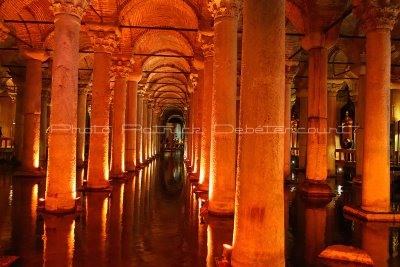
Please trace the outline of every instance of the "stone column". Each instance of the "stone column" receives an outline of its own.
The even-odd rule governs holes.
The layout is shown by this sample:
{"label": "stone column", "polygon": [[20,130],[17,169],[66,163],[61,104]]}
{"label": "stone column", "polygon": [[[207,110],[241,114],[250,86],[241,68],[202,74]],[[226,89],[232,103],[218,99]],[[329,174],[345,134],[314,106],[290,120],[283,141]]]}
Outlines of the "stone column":
{"label": "stone column", "polygon": [[148,122],[147,115],[148,117],[147,106],[148,100],[144,98],[143,100],[142,111],[142,151],[142,155],[143,163],[146,163],[147,159],[148,161],[147,147],[148,133],[147,135]]}
{"label": "stone column", "polygon": [[50,101],[50,88],[44,88],[42,89],[41,102],[41,108],[40,129],[40,153],[39,151],[40,164],[42,167],[46,165],[47,151],[47,130],[49,125],[48,116],[48,112]]}
{"label": "stone column", "polygon": [[356,177],[352,181],[358,182],[362,182],[363,171],[364,137],[364,128],[365,106],[364,108],[365,102],[365,79],[366,81],[365,72],[365,65],[362,65],[360,71],[359,79],[358,81],[357,96],[355,117],[355,124],[357,127],[355,130],[355,137],[356,159]]}
{"label": "stone column", "polygon": [[204,59],[204,81],[203,96],[202,119],[201,151],[200,170],[200,178],[199,176],[200,189],[207,191],[209,190],[210,164],[211,133],[212,98],[213,76],[214,47],[213,34],[207,33],[200,33],[199,38],[202,43],[201,47],[203,51]]}
{"label": "stone column", "polygon": [[113,138],[112,151],[112,155],[111,176],[114,178],[121,178],[125,176],[125,133],[124,129],[126,109],[126,79],[130,70],[130,61],[128,60],[118,59],[113,61],[112,70],[115,76],[114,99],[114,108],[113,117],[112,132]]}
{"label": "stone column", "polygon": [[161,111],[158,109],[154,108],[153,110],[152,123],[152,152],[153,156],[156,156],[158,153],[159,136],[157,127],[159,123],[159,118]]}
{"label": "stone column", "polygon": [[110,81],[111,55],[117,45],[119,33],[117,28],[113,27],[101,28],[101,26],[91,25],[91,31],[89,31],[95,51],[94,56],[93,84],[92,91],[91,128],[88,163],[87,186],[88,190],[103,190],[108,188],[109,170],[109,143],[110,131],[109,127],[110,119],[110,108],[111,96]]}
{"label": "stone column", "polygon": [[186,128],[187,126],[187,131],[185,134],[185,135],[187,142],[187,158],[186,160],[188,168],[188,172],[192,171],[191,170],[192,162],[192,148],[193,128],[192,123],[193,103],[193,95],[191,92],[189,99],[189,105],[188,110]]}
{"label": "stone column", "polygon": [[152,151],[152,143],[153,139],[152,132],[152,123],[153,119],[152,114],[153,109],[152,108],[152,104],[150,101],[147,105],[147,118],[148,120],[147,124],[148,128],[147,137],[147,151],[148,159],[151,160],[153,156]]}
{"label": "stone column", "polygon": [[399,162],[398,161],[395,156],[395,153],[398,152],[399,144],[398,136],[399,132],[398,127],[398,123],[400,120],[400,88],[395,88],[394,90],[393,86],[390,91],[390,105],[391,109],[390,116],[390,121],[394,128],[394,141],[391,148],[391,155],[393,152],[393,164],[397,166]]}
{"label": "stone column", "polygon": [[87,87],[83,87],[78,89],[78,114],[77,127],[78,125],[77,132],[77,165],[78,167],[82,167],[85,160],[85,139],[86,125],[87,103],[87,99],[88,89]]}
{"label": "stone column", "polygon": [[[268,266],[281,267],[285,266],[285,243],[283,169],[284,147],[284,139],[283,128],[284,124],[285,78],[285,1],[281,0],[272,1],[266,0],[244,0],[243,17],[242,84],[240,94],[240,127],[246,127],[254,129],[255,133],[239,134],[238,167],[235,213],[235,220],[232,259],[232,266],[247,267],[261,267]],[[266,128],[266,126],[274,126],[277,128]]]}
{"label": "stone column", "polygon": [[366,35],[366,80],[365,103],[364,148],[362,194],[362,199],[361,208],[366,211],[371,212],[390,212],[390,180],[389,143],[389,101],[391,57],[391,31],[397,19],[399,9],[391,6],[381,6],[377,3],[368,1],[362,1],[362,5],[355,8],[359,15]]}
{"label": "stone column", "polygon": [[191,116],[190,123],[192,128],[191,137],[191,163],[191,172],[195,174],[197,170],[195,169],[196,155],[195,150],[196,152],[196,130],[197,132],[196,125],[197,105],[197,100],[198,96],[197,92],[193,88],[193,92],[191,102],[192,107],[191,110]]}
{"label": "stone column", "polygon": [[328,176],[336,176],[336,140],[337,118],[337,108],[336,97],[337,93],[341,86],[341,84],[338,85],[331,82],[328,86],[327,111],[328,119],[328,130],[329,128],[327,147],[327,158]]}
{"label": "stone column", "polygon": [[196,101],[195,125],[196,130],[194,134],[194,139],[195,137],[194,144],[194,168],[193,173],[198,179],[200,172],[201,150],[202,123],[203,100],[204,82],[204,72],[201,68],[201,70],[197,70],[198,72],[198,81],[196,85],[196,89],[197,88],[195,93],[197,94]]}
{"label": "stone column", "polygon": [[127,103],[126,107],[127,111],[126,115],[126,125],[124,128],[126,131],[126,171],[134,171],[137,164],[136,160],[137,154],[136,150],[137,118],[137,85],[141,78],[141,68],[137,68],[128,75],[127,89]]}
{"label": "stone column", "polygon": [[308,123],[307,146],[306,181],[303,183],[301,191],[309,197],[315,197],[322,201],[330,199],[332,195],[331,189],[327,183],[327,129],[327,85],[328,63],[328,48],[333,42],[328,35],[322,32],[317,31],[308,33],[302,40],[302,45],[308,52],[309,63],[308,96]]}
{"label": "stone column", "polygon": [[212,120],[210,168],[209,207],[209,212],[213,214],[233,214],[234,211],[236,158],[236,137],[234,128],[236,127],[236,105],[237,83],[237,41],[238,19],[238,2],[234,0],[228,1],[213,1],[212,10],[214,16],[215,44],[214,69],[212,103]]}
{"label": "stone column", "polygon": [[292,133],[291,128],[291,92],[294,78],[297,73],[298,69],[298,63],[291,61],[287,61],[285,68],[286,73],[285,80],[285,108],[284,113],[285,111],[284,120],[285,131],[284,140],[284,178],[289,180],[291,173],[291,141],[290,143]]}
{"label": "stone column", "polygon": [[52,10],[55,16],[54,22],[55,26],[55,44],[53,56],[52,83],[52,91],[50,124],[48,157],[46,187],[45,208],[47,212],[51,212],[58,213],[71,211],[75,209],[75,202],[76,156],[76,133],[73,129],[77,127],[78,66],[79,50],[79,37],[81,21],[85,9],[88,4],[87,0],[80,0],[71,2],[67,2],[58,0],[52,0]]}
{"label": "stone column", "polygon": [[143,104],[144,106],[143,99],[143,92],[139,90],[137,97],[137,121],[138,129],[136,132],[136,166],[138,166],[142,165],[144,161],[142,152],[143,132]]}
{"label": "stone column", "polygon": [[48,59],[48,56],[46,52],[38,50],[22,50],[21,53],[26,60],[26,85],[24,95],[24,121],[23,144],[21,167],[21,171],[16,172],[15,175],[20,176],[44,176],[43,172],[39,171],[39,159],[40,137],[41,100],[42,82],[42,63]]}
{"label": "stone column", "polygon": [[305,170],[306,166],[307,152],[307,134],[308,125],[307,127],[308,107],[308,92],[307,88],[302,87],[297,90],[296,94],[299,100],[300,105],[298,134],[299,150],[299,169],[301,170]]}

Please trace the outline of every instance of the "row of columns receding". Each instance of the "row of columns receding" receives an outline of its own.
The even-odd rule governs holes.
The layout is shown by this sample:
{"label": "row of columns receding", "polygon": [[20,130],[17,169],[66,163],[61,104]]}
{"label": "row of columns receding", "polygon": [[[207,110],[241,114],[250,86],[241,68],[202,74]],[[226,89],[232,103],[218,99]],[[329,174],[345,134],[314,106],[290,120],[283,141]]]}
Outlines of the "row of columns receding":
{"label": "row of columns receding", "polygon": [[[200,188],[209,192],[209,213],[216,215],[235,215],[232,266],[284,266],[284,179],[290,147],[283,130],[290,120],[289,82],[285,77],[285,58],[285,1],[254,0],[243,2],[243,19],[242,77],[240,95],[239,129],[255,129],[251,134],[246,133],[236,134],[237,50],[238,6],[236,1],[232,1],[226,6],[214,6],[214,36],[208,33],[200,33],[204,55],[204,66],[200,69],[198,87],[191,99],[189,124],[194,133],[187,135],[186,156],[193,173],[199,177]],[[92,100],[91,125],[109,128],[110,106],[109,71],[113,69],[115,76],[114,110],[112,118],[113,142],[111,171],[108,164],[109,138],[107,130],[90,134],[87,187],[98,191],[108,187],[108,175],[119,176],[154,155],[157,150],[151,138],[141,134],[126,136],[127,150],[123,128],[124,121],[153,125],[159,118],[146,108],[141,95],[135,99],[139,74],[126,83],[129,71],[126,59],[120,58],[112,65],[112,55],[118,36],[116,29],[95,29],[93,31],[94,49],[93,93]],[[78,1],[71,5],[60,3],[52,5],[55,16],[55,43],[52,71],[51,107],[46,186],[45,209],[50,212],[65,212],[75,209],[75,185],[77,158],[77,141],[76,134],[78,109],[78,56],[80,23],[87,1]],[[370,4],[357,7],[363,9],[360,18],[366,33],[366,67],[365,88],[362,166],[362,211],[386,213],[390,211],[389,119],[390,58],[391,45],[390,34],[399,11],[391,7],[383,7]],[[302,45],[308,52],[309,61],[308,102],[308,129],[316,129],[307,135],[306,179],[301,190],[306,196],[316,199],[329,199],[333,194],[326,181],[328,175],[327,98],[327,78],[328,48],[337,41],[321,30],[312,30],[303,40]],[[37,166],[36,147],[30,143],[40,137],[40,101],[27,101],[25,124],[35,130],[25,134],[35,136],[23,143],[33,151],[24,151],[23,166],[27,169]],[[30,61],[27,71],[36,73],[28,76],[37,79],[41,58]],[[35,95],[40,88],[32,86],[38,81],[27,81],[26,93]],[[126,98],[129,109],[125,118]],[[83,145],[78,142],[80,153]],[[202,134],[195,133],[200,127]],[[125,168],[125,157],[129,159]]]}

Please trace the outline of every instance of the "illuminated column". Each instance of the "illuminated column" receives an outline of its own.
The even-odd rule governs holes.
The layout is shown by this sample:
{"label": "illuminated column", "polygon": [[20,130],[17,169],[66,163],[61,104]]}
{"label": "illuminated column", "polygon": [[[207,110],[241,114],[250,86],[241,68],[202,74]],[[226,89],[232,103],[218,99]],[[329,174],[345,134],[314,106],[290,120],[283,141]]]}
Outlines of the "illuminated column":
{"label": "illuminated column", "polygon": [[147,107],[147,118],[148,120],[147,124],[148,128],[147,137],[147,153],[149,161],[153,156],[152,151],[152,143],[153,139],[152,132],[152,123],[153,119],[152,114],[153,109],[152,108],[152,103],[150,102],[148,102]]}
{"label": "illuminated column", "polygon": [[235,132],[236,122],[237,68],[237,46],[238,14],[238,1],[234,0],[228,1],[213,1],[212,10],[214,17],[214,39],[215,47],[212,104],[212,120],[210,168],[209,205],[209,212],[215,214],[233,214],[234,210],[235,194],[235,176],[236,154],[236,136]]}
{"label": "illuminated column", "polygon": [[75,209],[76,150],[76,133],[73,129],[77,127],[78,69],[79,47],[79,39],[81,20],[85,8],[89,2],[85,0],[80,0],[72,2],[68,2],[57,0],[52,0],[52,10],[55,16],[54,22],[55,28],[54,32],[55,38],[55,44],[53,56],[52,83],[52,91],[49,140],[46,186],[46,194],[45,209],[49,212],[68,212]]}
{"label": "illuminated column", "polygon": [[335,129],[337,128],[337,112],[336,107],[337,109],[336,97],[337,93],[341,86],[341,83],[339,84],[330,83],[328,86],[327,111],[328,119],[328,127],[329,131],[328,135],[327,152],[327,158],[328,176],[335,176],[336,174],[336,133]]}
{"label": "illuminated column", "polygon": [[321,200],[330,199],[332,195],[331,189],[327,183],[327,128],[327,85],[328,63],[328,48],[333,42],[334,36],[330,36],[322,32],[317,31],[308,33],[302,40],[302,45],[308,52],[309,63],[308,66],[309,70],[308,89],[308,121],[307,148],[306,179],[301,190],[309,197],[314,197]]}
{"label": "illuminated column", "polygon": [[88,165],[87,184],[88,189],[93,190],[100,190],[108,188],[109,168],[109,136],[111,91],[110,84],[111,54],[117,45],[119,32],[116,27],[101,28],[102,26],[91,25],[92,30],[89,33],[94,45],[94,62],[92,96],[92,104],[90,128],[91,128]]}
{"label": "illuminated column", "polygon": [[42,79],[42,63],[48,59],[47,53],[43,51],[33,50],[22,50],[21,52],[26,61],[26,86],[24,94],[24,121],[23,144],[21,167],[22,172],[17,172],[16,175],[27,176],[42,176],[45,174],[38,170],[39,164],[40,133],[41,103]]}
{"label": "illuminated column", "polygon": [[136,133],[136,159],[137,165],[135,166],[139,166],[142,165],[143,161],[142,147],[143,135],[143,92],[139,90],[137,97],[137,125],[138,125]]}
{"label": "illuminated column", "polygon": [[296,96],[298,97],[300,105],[298,134],[299,150],[299,169],[305,170],[304,169],[306,168],[307,148],[307,134],[306,134],[308,126],[307,127],[308,99],[308,91],[306,87],[299,87],[299,88],[296,92]]}
{"label": "illuminated column", "polygon": [[[192,84],[194,88],[193,89],[192,100],[191,105],[192,103],[191,116],[191,122],[190,122],[192,127],[191,148],[191,164],[192,168],[191,173],[196,173],[195,167],[196,159],[196,135],[197,137],[196,130],[197,132],[196,125],[196,121],[197,109],[198,109],[197,105],[198,101],[197,102],[198,96],[197,91],[195,91],[195,88],[197,84],[197,75],[196,77],[196,85]],[[193,80],[192,76],[190,80]]]}
{"label": "illuminated column", "polygon": [[[240,127],[249,127],[255,130],[260,127],[264,133],[259,134],[255,133],[239,135],[238,162],[238,169],[236,193],[235,220],[232,259],[232,266],[247,267],[245,266],[258,267],[271,266],[278,267],[285,266],[285,239],[283,161],[284,155],[284,136],[282,128],[284,124],[285,78],[285,1],[281,0],[272,1],[268,0],[250,0],[244,2],[243,11],[243,40],[242,63],[242,86],[240,92]],[[262,126],[277,126],[277,128],[267,130]]]}
{"label": "illuminated column", "polygon": [[365,114],[364,137],[363,180],[362,187],[362,201],[361,205],[362,209],[372,212],[390,212],[390,175],[389,140],[389,101],[391,58],[391,31],[397,19],[399,9],[389,6],[380,6],[376,3],[371,3],[368,1],[361,1],[365,4],[356,7],[356,11],[359,13],[366,36],[366,83],[364,116]]}
{"label": "illuminated column", "polygon": [[127,88],[127,104],[126,109],[127,107],[126,127],[123,128],[126,129],[126,167],[127,171],[134,171],[137,164],[136,161],[137,154],[136,147],[136,138],[137,130],[136,132],[137,116],[137,85],[141,78],[141,68],[137,68],[133,71],[132,71],[128,77]]}
{"label": "illuminated column", "polygon": [[120,177],[125,177],[125,134],[124,127],[125,123],[126,105],[126,79],[130,70],[130,61],[128,60],[118,59],[113,61],[112,70],[115,76],[114,99],[114,110],[113,114],[112,135],[113,135],[112,140],[112,164],[110,174],[113,178]]}
{"label": "illuminated column", "polygon": [[152,152],[154,157],[159,151],[158,145],[159,143],[159,136],[157,127],[159,123],[160,115],[161,111],[158,109],[154,108],[153,110],[152,123]]}
{"label": "illuminated column", "polygon": [[207,33],[200,33],[199,38],[202,44],[201,49],[202,47],[204,58],[204,83],[203,96],[202,119],[201,151],[200,170],[200,178],[199,176],[200,189],[207,191],[209,190],[210,164],[211,133],[212,98],[213,76],[214,46],[213,39],[213,34]]}
{"label": "illuminated column", "polygon": [[193,128],[192,123],[193,103],[193,95],[191,92],[189,99],[189,104],[187,118],[187,123],[186,125],[187,129],[187,133],[185,134],[187,141],[187,156],[188,170],[189,172],[192,165],[192,143],[193,133],[192,135]]}
{"label": "illuminated column", "polygon": [[193,172],[196,176],[197,178],[200,173],[201,148],[202,125],[202,116],[203,106],[204,76],[204,70],[199,68],[198,73],[198,80],[196,86],[196,90],[195,94],[197,94],[196,101],[195,125],[196,132],[194,134],[195,141],[194,144],[194,167]]}
{"label": "illuminated column", "polygon": [[148,158],[147,151],[147,146],[148,134],[147,136],[148,121],[147,116],[148,114],[147,109],[147,105],[148,101],[144,96],[143,100],[142,111],[142,157],[143,163],[147,163],[146,162]]}
{"label": "illuminated column", "polygon": [[40,150],[39,154],[40,160],[40,165],[43,166],[46,164],[47,148],[47,130],[49,125],[48,116],[48,110],[50,102],[50,88],[42,89],[41,102],[41,108],[40,129]]}
{"label": "illuminated column", "polygon": [[87,104],[87,100],[88,88],[84,87],[78,89],[78,120],[77,127],[78,125],[77,136],[77,164],[78,166],[82,166],[85,159],[85,140],[86,124]]}
{"label": "illuminated column", "polygon": [[286,73],[285,80],[285,108],[284,113],[285,111],[284,120],[285,131],[284,138],[284,178],[287,179],[290,177],[291,171],[291,142],[290,144],[291,136],[291,96],[291,92],[294,78],[298,71],[298,63],[291,61],[287,61],[285,68]]}

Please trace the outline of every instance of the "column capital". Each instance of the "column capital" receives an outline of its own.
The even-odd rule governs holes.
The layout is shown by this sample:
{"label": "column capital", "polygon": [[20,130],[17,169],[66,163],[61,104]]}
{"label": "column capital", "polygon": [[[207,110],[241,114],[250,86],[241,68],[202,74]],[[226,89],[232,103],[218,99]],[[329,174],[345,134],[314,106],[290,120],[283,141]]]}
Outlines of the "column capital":
{"label": "column capital", "polygon": [[342,88],[342,84],[343,82],[339,84],[340,83],[336,83],[332,82],[334,83],[328,81],[328,88],[327,86],[328,92],[328,96],[331,97],[336,97],[338,91]]}
{"label": "column capital", "polygon": [[113,59],[112,64],[111,71],[113,76],[118,77],[127,78],[129,73],[131,69],[131,64],[130,60],[122,59]]}
{"label": "column capital", "polygon": [[119,28],[113,25],[92,24],[87,25],[88,29],[88,34],[91,39],[92,44],[95,52],[100,52],[113,53],[118,44],[121,34]]}
{"label": "column capital", "polygon": [[85,12],[85,9],[90,2],[89,0],[49,0],[49,1],[51,5],[50,9],[52,10],[55,16],[59,14],[67,14],[78,17],[81,20]]}
{"label": "column capital", "polygon": [[326,33],[321,30],[322,31],[313,31],[306,33],[306,34],[301,40],[301,45],[304,49],[308,51],[312,49],[319,48],[323,48],[328,49],[333,46],[336,42],[338,38],[339,34],[339,31],[335,31],[331,30],[327,32]]}
{"label": "column capital", "polygon": [[299,70],[298,62],[292,61],[287,61],[285,67],[285,77],[286,83],[292,83]]}
{"label": "column capital", "polygon": [[141,66],[139,66],[135,65],[135,67],[134,65],[129,73],[128,77],[128,81],[130,81],[139,82],[142,78],[142,70]]}
{"label": "column capital", "polygon": [[222,17],[227,17],[238,18],[241,11],[241,1],[237,0],[209,0],[208,5],[208,9],[211,14],[214,18],[215,19]]}
{"label": "column capital", "polygon": [[198,42],[202,43],[201,44],[201,48],[203,52],[203,54],[205,58],[209,58],[214,57],[214,33],[212,32],[203,32],[199,31],[198,34]]}
{"label": "column capital", "polygon": [[37,60],[42,62],[46,61],[49,57],[49,55],[46,51],[37,49],[20,49],[20,55],[25,59],[30,59]]}
{"label": "column capital", "polygon": [[4,24],[4,20],[1,19],[0,22],[0,42],[4,42],[8,37],[8,33],[10,32],[9,28],[5,25]]}
{"label": "column capital", "polygon": [[379,3],[382,2],[389,2],[386,1],[360,0],[353,10],[353,11],[361,21],[364,32],[366,33],[373,30],[380,29],[385,29],[392,30],[397,20],[398,15],[400,10],[398,5],[384,4]]}
{"label": "column capital", "polygon": [[87,95],[90,89],[89,87],[85,85],[86,86],[79,86],[78,89],[78,95],[83,96],[83,95]]}
{"label": "column capital", "polygon": [[189,86],[189,92],[194,92],[195,88],[197,87],[198,81],[198,74],[194,73],[191,73],[189,77],[189,83],[188,88]]}

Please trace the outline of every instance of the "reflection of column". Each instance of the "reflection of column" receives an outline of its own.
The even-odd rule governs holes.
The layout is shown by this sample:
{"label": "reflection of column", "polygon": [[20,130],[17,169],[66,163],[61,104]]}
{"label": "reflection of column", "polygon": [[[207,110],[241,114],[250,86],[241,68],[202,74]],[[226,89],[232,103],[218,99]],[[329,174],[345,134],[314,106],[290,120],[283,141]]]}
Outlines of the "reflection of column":
{"label": "reflection of column", "polygon": [[40,166],[44,166],[46,164],[47,154],[47,130],[49,125],[48,120],[48,112],[50,101],[50,89],[45,87],[42,91],[41,108],[40,129],[40,150],[39,154],[40,162]]}
{"label": "reflection of column", "polygon": [[87,187],[91,189],[103,189],[108,187],[109,167],[109,128],[111,92],[110,87],[110,82],[111,54],[117,44],[118,32],[116,28],[110,28],[102,30],[94,25],[90,25],[93,30],[89,31],[94,47],[94,62],[92,96],[92,105],[90,126],[91,128],[89,151]]}
{"label": "reflection of column", "polygon": [[91,265],[99,266],[103,266],[105,261],[104,257],[106,253],[106,249],[105,244],[107,237],[107,231],[106,226],[107,222],[108,206],[109,199],[108,198],[108,193],[104,193],[99,192],[93,193],[89,192],[86,197],[86,240],[86,246],[88,255],[96,255],[96,257],[91,257]]}
{"label": "reflection of column", "polygon": [[44,242],[43,247],[43,266],[46,267],[60,266],[61,267],[68,267],[73,265],[74,248],[75,236],[74,238],[75,225],[74,216],[70,215],[61,217],[50,215],[44,215],[44,231],[43,238]]}
{"label": "reflection of column", "polygon": [[208,221],[207,234],[207,256],[206,260],[207,262],[207,266],[214,266],[216,256],[217,257],[222,257],[223,247],[224,244],[231,245],[232,243],[233,219],[229,218],[225,218],[209,217]]}
{"label": "reflection of column", "polygon": [[87,103],[87,98],[88,88],[84,87],[78,89],[78,116],[77,124],[78,128],[77,135],[77,166],[82,166],[85,159],[85,139],[86,125]]}
{"label": "reflection of column", "polygon": [[38,172],[39,162],[40,132],[41,97],[42,85],[42,63],[48,59],[48,55],[44,51],[24,50],[21,52],[26,59],[26,86],[24,96],[24,129],[22,163],[22,171],[21,175],[35,175],[42,176],[43,172]]}
{"label": "reflection of column", "polygon": [[214,29],[214,41],[215,45],[213,87],[212,100],[212,127],[219,125],[226,125],[212,130],[211,135],[210,177],[209,200],[209,212],[216,214],[233,214],[234,210],[235,186],[236,144],[236,137],[234,129],[236,126],[236,105],[237,83],[237,41],[238,19],[238,4],[236,0],[226,2],[213,1]]}
{"label": "reflection of column", "polygon": [[112,138],[112,156],[111,177],[123,177],[125,174],[125,134],[124,127],[125,123],[126,105],[126,80],[129,70],[130,62],[127,60],[118,60],[113,61],[112,71],[113,70],[115,77],[114,100],[114,109],[113,116],[112,133],[113,137]]}
{"label": "reflection of column", "polygon": [[389,107],[390,72],[391,50],[391,31],[396,21],[399,9],[389,6],[380,6],[365,1],[366,3],[355,8],[359,14],[366,34],[366,68],[365,113],[365,122],[363,172],[362,195],[362,209],[373,212],[386,212],[390,211],[390,180],[389,143]]}
{"label": "reflection of column", "polygon": [[138,68],[132,71],[128,77],[127,88],[127,103],[126,107],[127,111],[126,116],[126,127],[123,128],[126,129],[126,167],[127,171],[133,171],[137,165],[136,160],[136,138],[137,130],[136,132],[137,116],[137,85],[141,78],[141,70],[142,69]]}
{"label": "reflection of column", "polygon": [[123,204],[125,183],[113,182],[113,189],[111,195],[111,199],[109,220],[107,242],[107,250],[108,258],[113,260],[113,266],[122,266],[121,257],[122,256],[121,251],[121,242],[122,228],[121,230],[122,222]]}
{"label": "reflection of column", "polygon": [[142,146],[143,136],[143,95],[141,91],[139,91],[137,97],[137,121],[138,129],[136,132],[136,158],[137,166],[141,165],[143,162]]}
{"label": "reflection of column", "polygon": [[337,92],[341,85],[337,86],[338,85],[330,83],[328,87],[328,93],[327,106],[328,114],[327,112],[328,118],[328,128],[329,130],[327,146],[327,158],[328,176],[335,176],[336,174],[336,131],[334,130],[337,126],[337,121],[336,98]]}
{"label": "reflection of column", "polygon": [[201,33],[200,36],[202,43],[202,47],[204,58],[204,80],[203,97],[202,124],[201,147],[200,176],[199,179],[200,189],[208,191],[209,187],[210,163],[211,130],[212,99],[213,73],[214,47],[213,39],[213,35],[209,35],[208,33]]}
{"label": "reflection of column", "polygon": [[84,10],[88,3],[86,0],[80,0],[72,2],[68,2],[52,0],[52,7],[55,17],[54,21],[55,29],[55,46],[53,56],[52,83],[52,91],[50,124],[52,128],[49,133],[49,143],[46,185],[46,194],[45,209],[50,212],[63,212],[73,210],[75,206],[76,153],[76,134],[72,129],[76,129],[77,123],[78,70],[79,42],[80,25]]}
{"label": "reflection of column", "polygon": [[291,93],[292,88],[293,80],[298,70],[298,63],[291,61],[287,61],[285,68],[286,68],[285,85],[285,95],[284,124],[285,128],[284,143],[284,178],[286,179],[290,178],[291,170],[291,146],[290,142],[291,136]]}
{"label": "reflection of column", "polygon": [[[232,258],[232,266],[251,267],[272,266],[285,266],[285,244],[283,169],[284,137],[282,133],[273,133],[266,134],[247,134],[239,135],[238,166],[234,235]],[[270,1],[265,0],[244,1],[243,12],[244,21],[243,26],[243,40],[242,63],[242,86],[240,92],[240,127],[258,128],[262,125],[275,125],[279,127],[284,124],[284,105],[285,93],[283,89],[285,84],[285,5],[283,0]]]}

